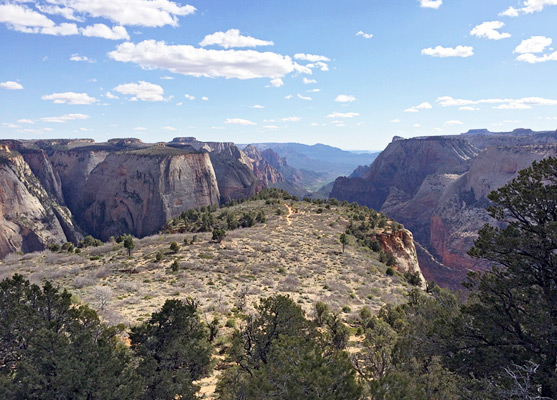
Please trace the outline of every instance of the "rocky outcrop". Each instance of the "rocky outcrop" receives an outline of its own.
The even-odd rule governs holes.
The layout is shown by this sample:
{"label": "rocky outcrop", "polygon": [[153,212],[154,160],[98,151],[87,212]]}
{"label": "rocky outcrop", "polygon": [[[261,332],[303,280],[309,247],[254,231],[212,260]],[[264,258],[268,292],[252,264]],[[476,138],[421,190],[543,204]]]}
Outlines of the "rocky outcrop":
{"label": "rocky outcrop", "polygon": [[[534,161],[557,154],[557,145],[552,143],[552,133],[531,134],[527,136],[511,135],[492,138],[478,133],[452,137],[419,138],[404,140],[397,140],[391,143],[369,168],[369,172],[358,177],[337,179],[331,195],[341,200],[356,201],[376,209],[402,223],[411,230],[422,248],[418,253],[424,276],[445,286],[459,288],[468,269],[476,270],[486,268],[481,262],[470,258],[466,253],[473,243],[479,229],[487,222],[492,223],[485,209],[489,205],[488,194],[511,180],[519,170],[526,168]],[[502,137],[510,138],[511,146],[500,146]]]}
{"label": "rocky outcrop", "polygon": [[0,145],[0,258],[11,252],[20,251],[27,252],[43,250],[52,243],[61,243],[76,239],[78,235],[73,223],[69,210],[59,205],[56,198],[48,192],[34,174],[22,155],[9,146]]}
{"label": "rocky outcrop", "polygon": [[385,233],[377,234],[375,238],[380,244],[381,248],[386,252],[393,255],[395,257],[398,270],[404,272],[418,273],[423,282],[425,281],[421,271],[412,233],[406,229],[401,229],[391,233]]}

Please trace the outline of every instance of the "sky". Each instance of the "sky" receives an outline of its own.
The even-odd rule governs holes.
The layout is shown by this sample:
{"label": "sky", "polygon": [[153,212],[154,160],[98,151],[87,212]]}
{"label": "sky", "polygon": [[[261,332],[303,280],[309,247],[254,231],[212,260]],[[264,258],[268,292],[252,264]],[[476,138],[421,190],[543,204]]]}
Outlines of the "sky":
{"label": "sky", "polygon": [[382,150],[395,135],[405,137],[456,134],[479,128],[505,132],[518,128],[557,130],[557,0],[310,0],[0,0],[0,139],[92,138],[98,141],[132,136],[147,142],[168,141],[175,137],[192,136],[202,141],[322,143],[350,150]]}

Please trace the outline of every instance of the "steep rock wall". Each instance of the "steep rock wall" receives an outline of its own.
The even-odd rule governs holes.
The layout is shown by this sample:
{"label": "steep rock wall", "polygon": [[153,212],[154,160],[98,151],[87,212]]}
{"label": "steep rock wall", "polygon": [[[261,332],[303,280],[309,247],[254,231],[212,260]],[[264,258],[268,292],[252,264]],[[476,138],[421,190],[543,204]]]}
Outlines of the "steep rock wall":
{"label": "steep rock wall", "polygon": [[109,155],[91,171],[75,205],[75,213],[79,222],[87,231],[104,240],[114,235],[129,233],[139,237],[155,233],[171,218],[190,208],[218,204],[219,200],[219,191],[215,174],[207,153],[201,153],[163,156],[123,153],[114,153]]}

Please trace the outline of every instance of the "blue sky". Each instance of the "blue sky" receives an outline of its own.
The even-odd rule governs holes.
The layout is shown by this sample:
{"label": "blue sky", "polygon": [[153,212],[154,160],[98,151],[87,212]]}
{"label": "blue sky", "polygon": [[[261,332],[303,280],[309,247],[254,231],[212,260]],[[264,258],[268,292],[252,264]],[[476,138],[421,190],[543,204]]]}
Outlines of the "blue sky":
{"label": "blue sky", "polygon": [[324,143],[347,149],[383,149],[395,134],[404,137],[461,133],[474,128],[506,131],[521,127],[539,130],[557,129],[557,50],[557,0],[347,0],[343,2],[324,0],[228,0],[224,1],[116,0],[4,0],[0,2],[0,138],[69,138],[88,137],[101,141],[116,137],[137,137],[148,142],[167,141],[177,136],[196,136],[199,140],[249,142],[279,142]]}

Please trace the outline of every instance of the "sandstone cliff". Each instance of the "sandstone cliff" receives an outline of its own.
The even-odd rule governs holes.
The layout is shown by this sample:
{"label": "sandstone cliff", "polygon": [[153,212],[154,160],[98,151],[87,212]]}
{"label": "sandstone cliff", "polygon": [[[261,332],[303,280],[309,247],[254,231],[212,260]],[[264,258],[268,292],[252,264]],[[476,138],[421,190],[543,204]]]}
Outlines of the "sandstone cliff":
{"label": "sandstone cliff", "polygon": [[[527,136],[513,135],[502,135],[495,137],[485,137],[479,133],[472,135],[394,140],[370,167],[368,172],[353,178],[338,178],[330,195],[341,200],[356,201],[376,209],[402,223],[413,232],[416,239],[423,248],[418,252],[421,268],[427,279],[434,280],[443,285],[458,288],[463,280],[468,269],[480,269],[486,266],[467,256],[466,252],[472,245],[478,230],[487,222],[491,222],[485,209],[489,205],[488,194],[511,180],[519,170],[527,167],[534,161],[556,154],[557,145],[552,144],[554,134],[548,133]],[[508,138],[512,146],[501,146]]]}
{"label": "sandstone cliff", "polygon": [[45,249],[49,244],[65,242],[69,240],[75,240],[78,235],[71,218],[71,214],[66,208],[59,205],[56,198],[46,191],[25,161],[22,155],[7,145],[0,145],[0,258],[13,251],[31,252]]}
{"label": "sandstone cliff", "polygon": [[167,220],[180,214],[185,209],[216,204],[219,202],[219,191],[215,174],[207,153],[189,153],[175,149],[163,149],[156,151],[150,149],[121,153],[111,153],[90,172],[77,197],[73,210],[80,225],[95,236],[105,240],[111,236],[127,232],[139,237],[155,233],[165,224]]}

